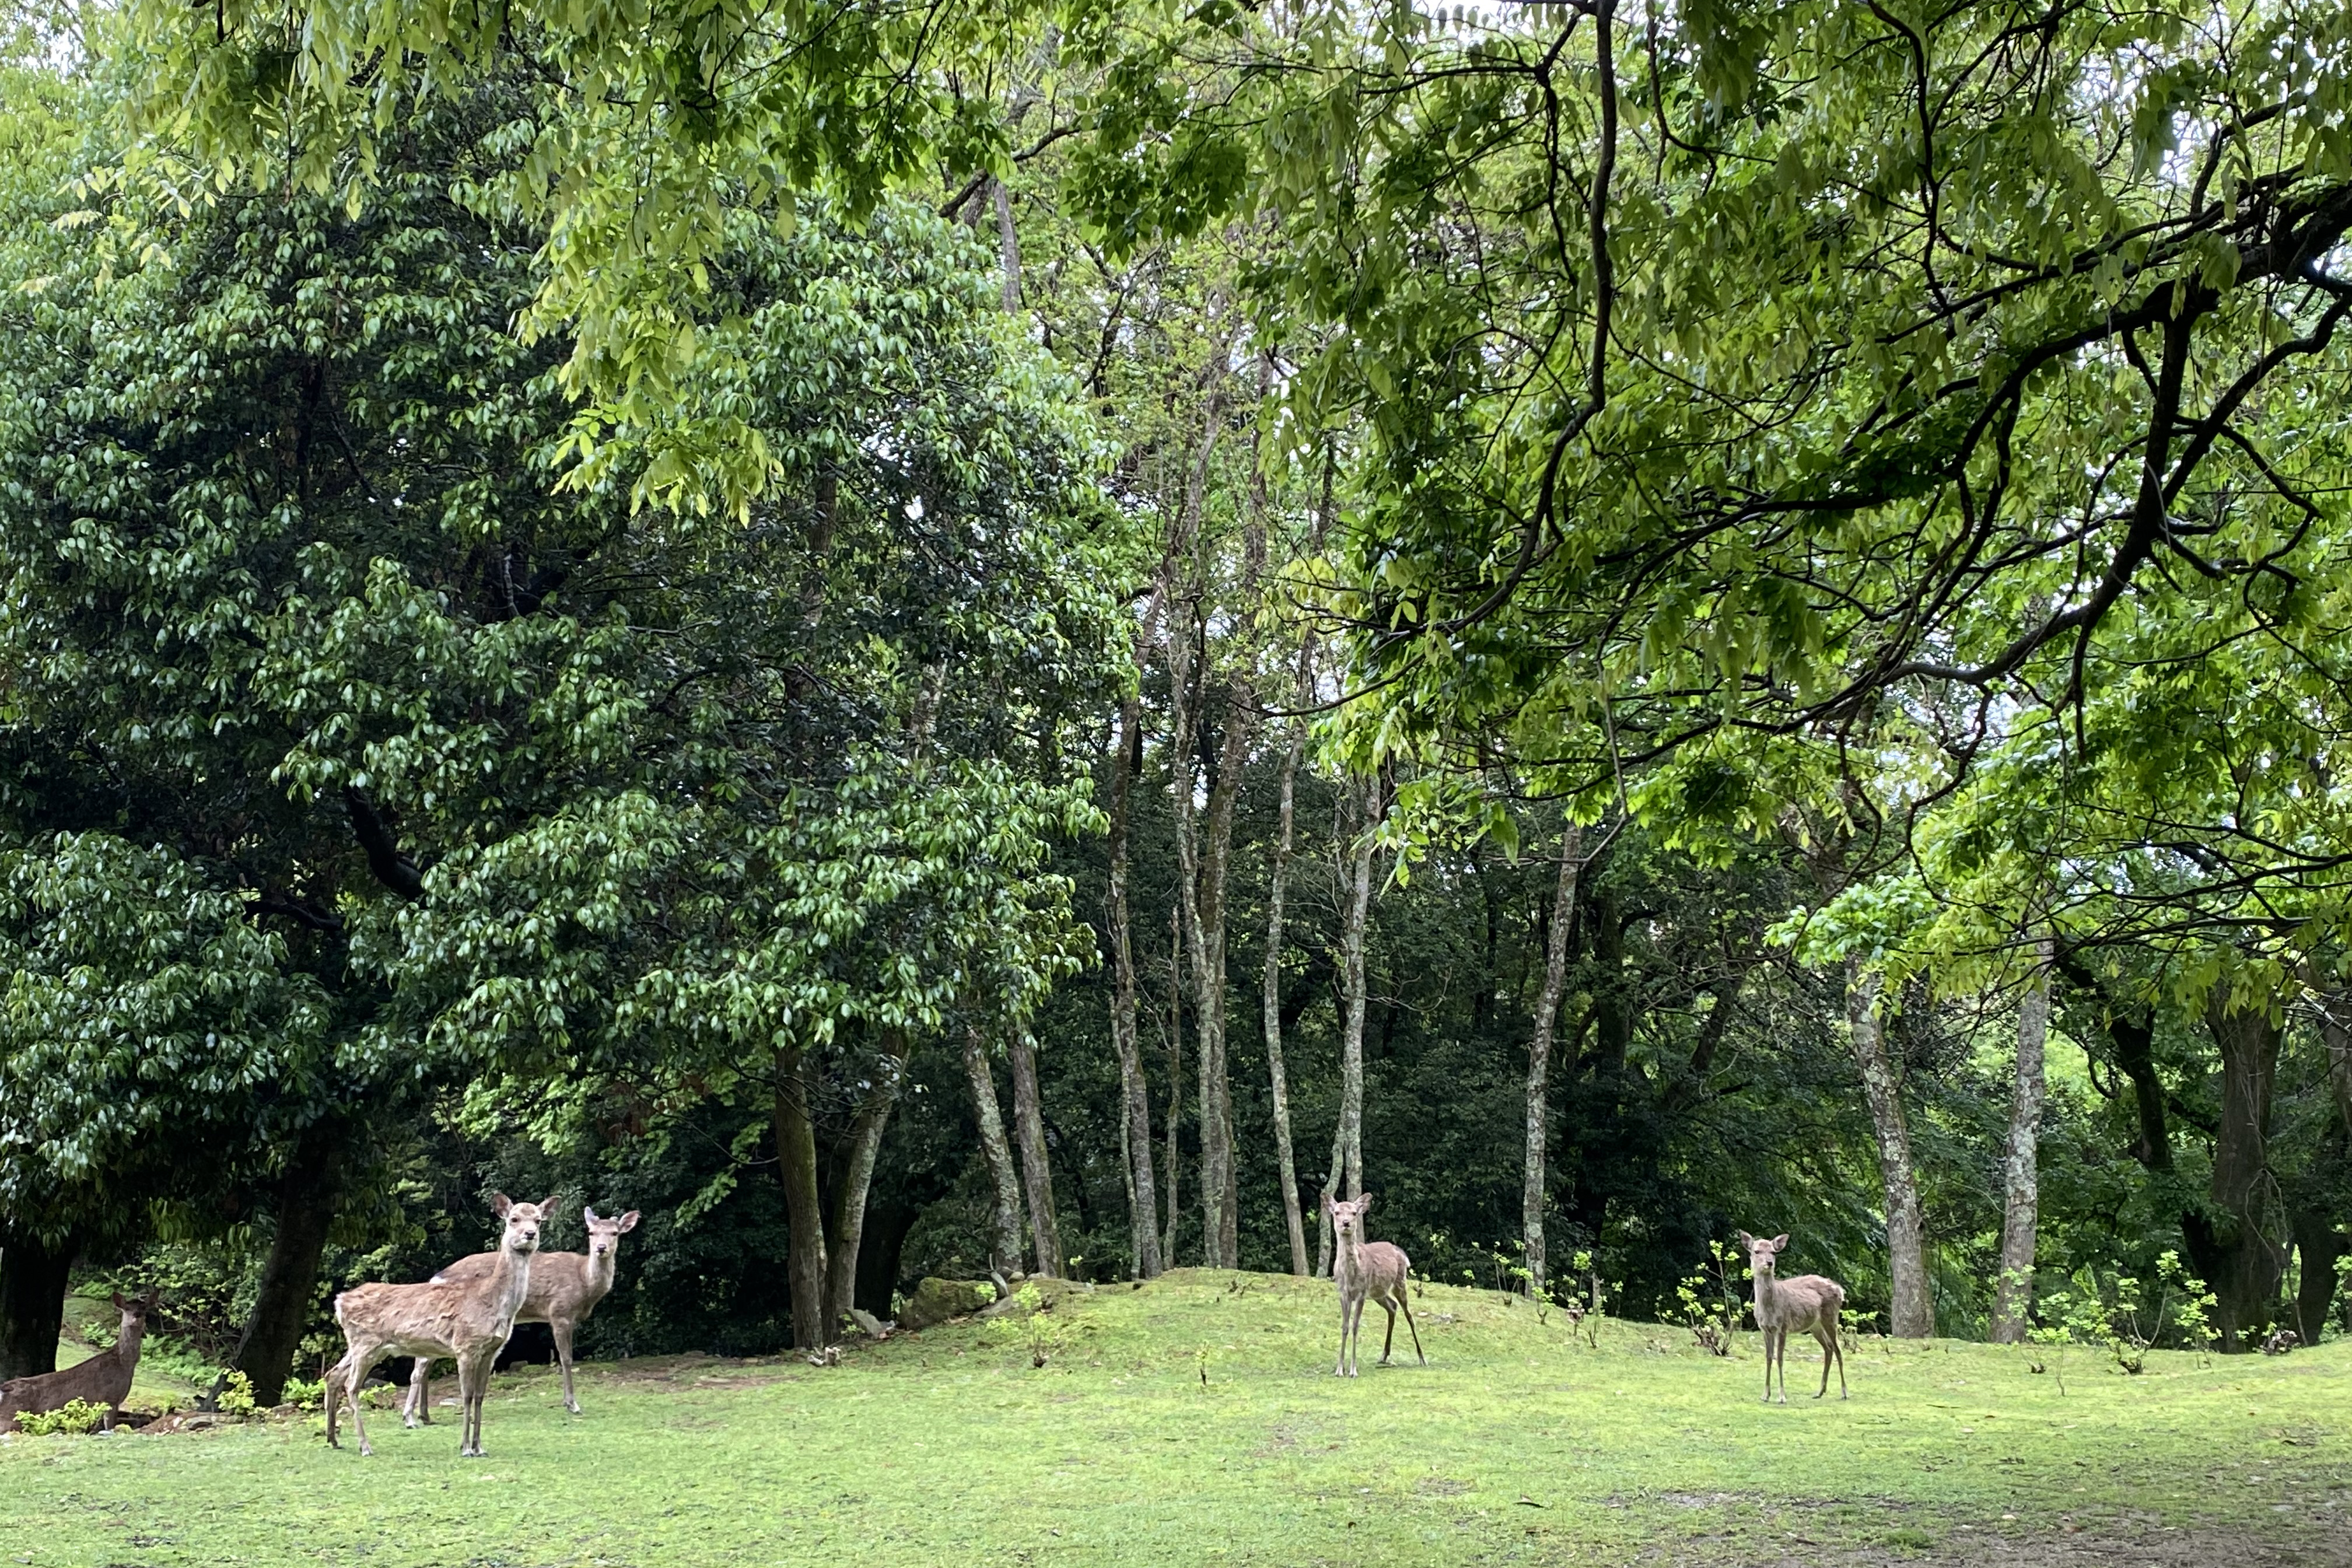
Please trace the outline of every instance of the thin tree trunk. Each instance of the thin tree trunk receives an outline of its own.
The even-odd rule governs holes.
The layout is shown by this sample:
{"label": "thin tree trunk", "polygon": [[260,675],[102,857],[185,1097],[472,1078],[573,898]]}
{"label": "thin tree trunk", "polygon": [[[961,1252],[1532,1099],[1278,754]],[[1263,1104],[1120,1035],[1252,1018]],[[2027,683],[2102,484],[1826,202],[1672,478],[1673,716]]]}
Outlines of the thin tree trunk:
{"label": "thin tree trunk", "polygon": [[1169,1039],[1170,1059],[1170,1092],[1167,1117],[1166,1156],[1166,1222],[1161,1248],[1164,1266],[1174,1268],[1181,1215],[1181,1149],[1179,1140],[1181,1121],[1183,1062],[1181,1047],[1183,951],[1181,900],[1171,910]]}
{"label": "thin tree trunk", "polygon": [[26,1229],[11,1229],[0,1240],[0,1382],[54,1371],[70,1267],[77,1249],[73,1240],[53,1245]]}
{"label": "thin tree trunk", "polygon": [[1363,1184],[1361,1130],[1364,1094],[1363,1040],[1367,1005],[1366,937],[1375,857],[1374,833],[1383,816],[1382,783],[1376,775],[1364,781],[1360,834],[1353,852],[1349,904],[1342,930],[1342,978],[1345,1004],[1342,1035],[1340,1136],[1344,1150],[1345,1197],[1360,1196]]}
{"label": "thin tree trunk", "polygon": [[807,1350],[821,1349],[829,1339],[825,1325],[826,1248],[806,1058],[795,1051],[781,1059],[773,1102],[773,1129],[789,1226],[787,1272],[794,1348]]}
{"label": "thin tree trunk", "polygon": [[278,1184],[275,1231],[250,1312],[230,1364],[248,1376],[257,1405],[270,1407],[279,1404],[304,1332],[310,1325],[320,1260],[340,1196],[339,1152],[343,1130],[338,1125],[314,1123],[297,1141]]}
{"label": "thin tree trunk", "polygon": [[1936,1323],[1927,1274],[1920,1204],[1907,1125],[1894,1066],[1886,1052],[1878,1006],[1883,977],[1851,959],[1848,964],[1848,1007],[1850,1032],[1873,1124],[1882,1175],[1892,1288],[1890,1331],[1895,1338],[1928,1338]]}
{"label": "thin tree trunk", "polygon": [[993,1194],[993,1266],[1010,1278],[1024,1274],[1021,1225],[1022,1203],[990,1063],[977,1026],[967,1027],[963,1047],[963,1061],[972,1098],[983,1154],[989,1169]]}
{"label": "thin tree trunk", "polygon": [[1555,1028],[1567,979],[1570,931],[1581,866],[1580,828],[1571,819],[1562,826],[1556,890],[1547,943],[1544,978],[1534,1014],[1525,1107],[1525,1161],[1523,1192],[1523,1224],[1528,1295],[1541,1300],[1548,1284],[1545,1221],[1549,1196],[1546,1173],[1548,1078]]}
{"label": "thin tree trunk", "polygon": [[992,188],[992,200],[998,227],[1003,274],[1003,309],[1008,312],[1016,312],[1022,308],[1022,263],[1017,229],[1013,215],[1009,189],[1001,180],[992,178],[988,183]]}
{"label": "thin tree trunk", "polygon": [[2037,944],[2040,962],[2034,977],[2020,1005],[2014,1096],[2004,1163],[2005,1200],[2000,1269],[1990,1338],[1997,1343],[2022,1342],[2032,1301],[2038,1223],[2038,1142],[2044,1095],[2044,1056],[2051,1001],[2048,977],[2051,944],[2046,938]]}
{"label": "thin tree trunk", "polygon": [[[1306,1277],[1309,1267],[1297,1189],[1282,1037],[1281,984],[1286,881],[1294,841],[1296,777],[1303,757],[1304,725],[1294,724],[1279,780],[1279,828],[1271,865],[1263,991],[1263,1029],[1267,1055],[1279,1184],[1294,1276]],[[1309,649],[1302,647],[1300,660],[1302,691],[1307,685]]]}
{"label": "thin tree trunk", "polygon": [[883,1037],[881,1056],[874,1078],[853,1119],[845,1162],[835,1192],[826,1281],[824,1331],[826,1343],[834,1342],[856,1302],[868,1196],[879,1146],[900,1089],[908,1047],[905,1034],[893,1030]]}
{"label": "thin tree trunk", "polygon": [[1139,1278],[1152,1279],[1162,1271],[1149,1092],[1136,1032],[1137,977],[1132,947],[1129,869],[1133,777],[1140,737],[1140,699],[1130,695],[1121,704],[1111,784],[1108,909],[1113,974],[1111,1033],[1120,1071],[1123,1102],[1121,1142],[1129,1214],[1131,1265]]}
{"label": "thin tree trunk", "polygon": [[1033,1043],[1025,1028],[1014,1028],[1008,1047],[1013,1087],[1015,1128],[1037,1273],[1049,1278],[1062,1278],[1066,1272],[1054,1204],[1048,1152],[1044,1130]]}

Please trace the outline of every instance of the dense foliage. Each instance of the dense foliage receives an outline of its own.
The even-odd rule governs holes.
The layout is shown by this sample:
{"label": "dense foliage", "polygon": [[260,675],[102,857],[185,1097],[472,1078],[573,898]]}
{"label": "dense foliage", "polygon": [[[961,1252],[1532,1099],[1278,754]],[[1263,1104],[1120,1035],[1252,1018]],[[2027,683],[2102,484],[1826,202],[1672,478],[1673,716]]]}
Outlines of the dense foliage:
{"label": "dense foliage", "polygon": [[2352,1164],[2352,976],[2346,972],[2344,364],[2352,174],[2338,9],[1710,3],[1628,16],[1608,0],[1468,16],[1397,6],[515,7],[492,15],[325,0],[15,19],[0,126],[0,1373],[40,1363],[72,1270],[142,1272],[169,1285],[183,1339],[274,1394],[342,1279],[416,1272],[473,1242],[493,1186],[648,1212],[590,1350],[820,1345],[926,1275],[1316,1267],[1315,1195],[1364,1190],[1425,1272],[1672,1316],[1734,1229],[1784,1230],[1885,1331],[2023,1334],[2050,1290],[2112,1301],[2121,1280],[2196,1276],[2225,1348],[2333,1321]]}

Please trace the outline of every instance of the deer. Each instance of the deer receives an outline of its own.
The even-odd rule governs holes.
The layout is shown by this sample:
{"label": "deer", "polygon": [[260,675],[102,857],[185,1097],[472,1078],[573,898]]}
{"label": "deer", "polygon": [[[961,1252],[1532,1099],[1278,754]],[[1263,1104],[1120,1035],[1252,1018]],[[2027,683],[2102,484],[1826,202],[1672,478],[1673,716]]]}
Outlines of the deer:
{"label": "deer", "polygon": [[1372,1204],[1372,1194],[1366,1193],[1352,1200],[1334,1201],[1327,1190],[1322,1198],[1324,1211],[1332,1223],[1335,1237],[1333,1277],[1339,1291],[1341,1323],[1339,1355],[1334,1376],[1358,1376],[1355,1348],[1366,1300],[1378,1300],[1387,1313],[1387,1333],[1379,1364],[1390,1365],[1397,1310],[1402,1308],[1421,1365],[1427,1365],[1405,1292],[1410,1263],[1407,1254],[1392,1244],[1363,1240],[1363,1217]]}
{"label": "deer", "polygon": [[159,1292],[152,1291],[142,1299],[126,1301],[119,1292],[110,1298],[121,1317],[114,1345],[74,1365],[49,1373],[21,1377],[0,1384],[0,1431],[15,1429],[18,1415],[48,1414],[77,1399],[100,1406],[100,1426],[110,1433],[116,1417],[131,1387],[148,1315],[159,1299]]}
{"label": "deer", "polygon": [[[587,1253],[540,1252],[532,1261],[527,1295],[516,1318],[516,1322],[546,1322],[551,1328],[562,1373],[564,1405],[571,1415],[582,1415],[573,1386],[572,1339],[577,1326],[586,1321],[614,1283],[618,1237],[635,1227],[641,1215],[634,1209],[615,1218],[600,1217],[591,1205],[583,1209],[589,1240]],[[411,1427],[429,1424],[431,1358],[419,1356],[413,1370],[404,1424]],[[435,1284],[485,1279],[497,1265],[497,1253],[475,1254],[452,1264],[432,1276]]]}
{"label": "deer", "polygon": [[340,1448],[337,1420],[339,1401],[348,1401],[362,1456],[372,1455],[359,1400],[360,1384],[386,1354],[452,1358],[457,1361],[463,1410],[460,1458],[482,1458],[481,1415],[489,1373],[529,1291],[530,1268],[543,1216],[553,1207],[553,1197],[537,1205],[513,1202],[502,1193],[494,1194],[491,1206],[503,1223],[499,1247],[485,1277],[469,1280],[410,1284],[370,1283],[341,1293],[334,1301],[335,1315],[346,1336],[347,1352],[326,1374],[323,1387],[328,1445]]}
{"label": "deer", "polygon": [[1776,1360],[1780,1369],[1780,1403],[1786,1405],[1785,1352],[1790,1330],[1811,1333],[1822,1348],[1822,1380],[1815,1398],[1824,1397],[1832,1360],[1836,1361],[1842,1400],[1849,1397],[1838,1331],[1846,1291],[1841,1285],[1822,1276],[1806,1275],[1782,1279],[1777,1274],[1777,1258],[1790,1240],[1786,1233],[1769,1240],[1759,1239],[1742,1230],[1738,1233],[1739,1243],[1747,1249],[1755,1289],[1753,1312],[1765,1342],[1766,1371],[1764,1403],[1773,1402],[1772,1379]]}

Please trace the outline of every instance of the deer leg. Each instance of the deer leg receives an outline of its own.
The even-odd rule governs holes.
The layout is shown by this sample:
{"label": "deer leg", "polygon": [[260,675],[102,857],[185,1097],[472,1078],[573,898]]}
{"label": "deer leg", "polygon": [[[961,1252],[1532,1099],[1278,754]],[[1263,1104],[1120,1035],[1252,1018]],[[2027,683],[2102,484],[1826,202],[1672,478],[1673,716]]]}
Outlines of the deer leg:
{"label": "deer leg", "polygon": [[1763,1401],[1769,1405],[1771,1395],[1771,1361],[1773,1331],[1769,1324],[1761,1327],[1765,1377]]}
{"label": "deer leg", "polygon": [[327,1439],[331,1447],[340,1447],[338,1434],[338,1390],[341,1363],[339,1362],[328,1369],[322,1379],[322,1399],[324,1409]]}
{"label": "deer leg", "polygon": [[352,1425],[362,1456],[371,1456],[373,1451],[365,1433],[360,1390],[363,1378],[382,1353],[379,1349],[362,1361],[359,1347],[354,1347],[346,1359],[345,1391],[350,1405]]}
{"label": "deer leg", "polygon": [[478,1371],[475,1358],[469,1355],[460,1355],[457,1360],[457,1375],[460,1391],[461,1423],[461,1442],[458,1453],[460,1458],[474,1457],[479,1452],[475,1441],[475,1405]]}
{"label": "deer leg", "polygon": [[1816,1337],[1822,1352],[1821,1385],[1816,1395],[1817,1399],[1825,1396],[1832,1360],[1834,1354],[1834,1341],[1832,1331],[1825,1329],[1817,1329]]}
{"label": "deer leg", "polygon": [[1843,1364],[1842,1332],[1832,1329],[1832,1347],[1836,1354],[1842,1401],[1849,1398]]}
{"label": "deer leg", "polygon": [[1339,1295],[1339,1341],[1338,1357],[1335,1366],[1334,1376],[1346,1376],[1347,1353],[1349,1316],[1349,1303],[1344,1290]]}
{"label": "deer leg", "polygon": [[1398,1305],[1403,1311],[1420,1364],[1426,1366],[1426,1359],[1418,1342],[1417,1328],[1410,1310],[1409,1300],[1401,1292],[1398,1299]]}
{"label": "deer leg", "polygon": [[1379,1364],[1390,1365],[1393,1341],[1393,1330],[1396,1318],[1396,1307],[1384,1297],[1381,1301],[1386,1316],[1386,1330],[1382,1352]]}
{"label": "deer leg", "polygon": [[572,1368],[572,1335],[574,1325],[567,1321],[551,1321],[550,1325],[561,1364],[565,1406],[570,1413],[576,1415],[582,1413],[574,1393]]}
{"label": "deer leg", "polygon": [[1786,1355],[1790,1331],[1785,1323],[1777,1332],[1775,1359],[1779,1383],[1777,1402],[1782,1405],[1787,1404],[1786,1384]]}
{"label": "deer leg", "polygon": [[415,1359],[408,1394],[404,1412],[404,1426],[410,1428],[429,1425],[431,1357],[418,1354]]}
{"label": "deer leg", "polygon": [[1347,1337],[1347,1375],[1352,1378],[1360,1374],[1360,1326],[1367,1298],[1359,1296],[1349,1304],[1349,1320]]}

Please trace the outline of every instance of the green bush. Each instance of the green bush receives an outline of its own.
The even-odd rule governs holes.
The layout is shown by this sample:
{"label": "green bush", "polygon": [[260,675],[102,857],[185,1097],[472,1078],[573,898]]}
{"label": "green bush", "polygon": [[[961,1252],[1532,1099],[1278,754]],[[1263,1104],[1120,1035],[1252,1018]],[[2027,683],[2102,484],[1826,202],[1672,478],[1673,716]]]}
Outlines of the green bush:
{"label": "green bush", "polygon": [[83,1435],[97,1429],[107,1412],[105,1405],[76,1398],[56,1410],[39,1414],[21,1414],[17,1416],[18,1429],[31,1436]]}

